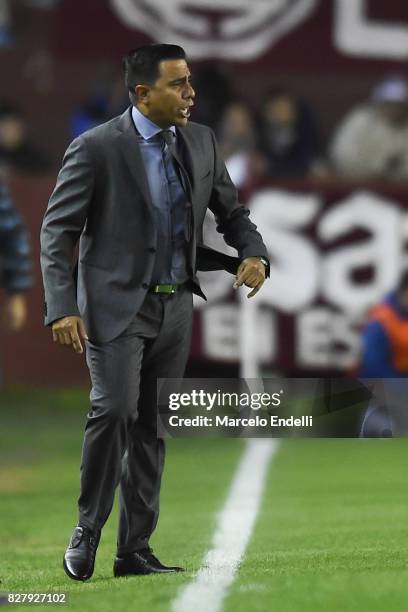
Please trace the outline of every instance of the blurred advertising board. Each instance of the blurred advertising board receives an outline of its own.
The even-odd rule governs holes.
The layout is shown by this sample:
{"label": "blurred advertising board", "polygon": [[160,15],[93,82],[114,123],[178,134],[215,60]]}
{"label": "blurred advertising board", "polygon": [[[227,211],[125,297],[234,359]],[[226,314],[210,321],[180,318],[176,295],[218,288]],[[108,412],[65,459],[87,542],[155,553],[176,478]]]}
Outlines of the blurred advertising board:
{"label": "blurred advertising board", "polygon": [[[266,187],[254,193],[248,203],[251,210],[251,217],[260,229],[270,254],[271,276],[258,295],[250,300],[252,313],[243,325],[242,309],[245,304],[232,287],[233,280],[231,276],[214,272],[200,274],[200,281],[209,301],[196,300],[194,358],[235,362],[242,351],[242,336],[246,334],[247,344],[254,343],[254,356],[262,365],[287,372],[326,370],[343,372],[352,369],[358,358],[360,329],[369,308],[381,300],[385,293],[394,287],[403,268],[407,267],[406,252],[408,236],[408,192],[407,188],[367,187],[334,183],[319,187],[303,183],[297,187]],[[222,237],[217,233],[210,215],[206,223],[205,242],[220,250],[225,249]],[[256,342],[251,341],[251,334],[256,335]]]}
{"label": "blurred advertising board", "polygon": [[405,0],[396,0],[387,3],[382,0],[287,0],[280,2],[261,0],[130,0],[84,0],[80,3],[62,0],[58,9],[54,47],[60,57],[86,59],[117,58],[132,48],[152,42],[175,43],[183,45],[191,60],[220,59],[250,65],[252,71],[256,65],[289,72],[335,73],[343,72],[372,72],[403,69],[408,56],[408,30]]}
{"label": "blurred advertising board", "polygon": [[[256,189],[248,201],[252,218],[262,233],[271,258],[271,277],[255,298],[246,299],[249,289],[233,290],[234,277],[224,272],[199,272],[202,287],[209,300],[195,299],[194,331],[191,358],[203,364],[239,364],[243,357],[255,361],[266,370],[280,371],[289,375],[323,375],[326,371],[342,373],[350,370],[358,357],[360,329],[368,308],[382,298],[395,285],[401,270],[407,266],[408,222],[408,186],[387,184],[311,183],[301,181],[297,183],[276,184]],[[36,284],[29,294],[29,320],[24,334],[3,334],[1,339],[4,374],[7,381],[40,384],[68,384],[89,381],[84,358],[54,345],[49,330],[43,327],[43,294],[39,264],[39,230],[47,201],[54,185],[54,178],[19,178],[12,184],[13,197],[27,224],[31,237]],[[205,224],[204,241],[210,246],[228,252],[221,235],[217,232],[210,212]]]}

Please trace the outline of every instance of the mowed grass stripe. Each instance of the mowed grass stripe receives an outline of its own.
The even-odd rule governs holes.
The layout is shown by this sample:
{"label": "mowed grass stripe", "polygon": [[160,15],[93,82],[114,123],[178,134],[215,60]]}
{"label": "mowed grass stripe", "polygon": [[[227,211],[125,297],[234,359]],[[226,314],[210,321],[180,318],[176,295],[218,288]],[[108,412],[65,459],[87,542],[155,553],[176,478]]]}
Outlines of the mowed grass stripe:
{"label": "mowed grass stripe", "polygon": [[406,470],[408,455],[408,440],[335,440],[296,440],[284,441],[271,469],[258,522],[243,564],[225,602],[224,612],[324,612],[341,612],[369,610],[373,612],[401,612],[407,610],[408,590],[408,520],[408,492]]}
{"label": "mowed grass stripe", "polygon": [[[1,404],[0,453],[0,480],[5,486],[0,492],[0,591],[68,591],[70,610],[103,611],[137,609],[161,612],[167,610],[179,587],[199,569],[202,558],[209,546],[216,522],[216,512],[222,504],[243,448],[243,442],[239,440],[170,440],[167,444],[167,459],[161,498],[161,513],[158,528],[152,539],[152,546],[163,562],[182,564],[189,570],[184,574],[116,579],[111,575],[116,543],[117,505],[104,529],[98,553],[94,577],[87,583],[76,583],[65,576],[62,567],[62,556],[77,518],[76,503],[79,491],[79,469],[83,427],[88,406],[88,391],[50,391],[46,393],[19,390],[17,394],[9,393],[3,396]],[[36,605],[36,609],[50,609]]]}

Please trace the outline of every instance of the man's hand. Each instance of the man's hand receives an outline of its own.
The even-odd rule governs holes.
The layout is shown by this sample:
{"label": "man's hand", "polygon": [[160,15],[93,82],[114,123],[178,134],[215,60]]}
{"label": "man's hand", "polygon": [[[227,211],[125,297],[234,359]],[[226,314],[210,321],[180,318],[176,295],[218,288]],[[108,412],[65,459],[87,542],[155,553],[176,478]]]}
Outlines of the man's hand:
{"label": "man's hand", "polygon": [[20,331],[26,322],[27,315],[26,298],[22,293],[16,293],[7,296],[3,313],[2,322],[5,329],[13,332]]}
{"label": "man's hand", "polygon": [[262,286],[265,280],[265,267],[259,257],[248,257],[241,262],[237,272],[236,280],[233,286],[235,288],[239,288],[244,284],[249,287],[254,289],[248,294],[247,298],[253,297],[259,290]]}
{"label": "man's hand", "polygon": [[77,316],[68,316],[55,321],[52,325],[53,340],[63,345],[72,346],[76,353],[83,354],[83,349],[80,338],[88,339],[82,319]]}

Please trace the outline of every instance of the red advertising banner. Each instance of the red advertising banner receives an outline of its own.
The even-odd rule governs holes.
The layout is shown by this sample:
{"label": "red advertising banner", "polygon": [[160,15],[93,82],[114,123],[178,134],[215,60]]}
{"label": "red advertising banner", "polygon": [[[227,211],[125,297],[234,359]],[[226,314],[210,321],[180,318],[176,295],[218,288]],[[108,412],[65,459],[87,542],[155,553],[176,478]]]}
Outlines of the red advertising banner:
{"label": "red advertising banner", "polygon": [[[233,290],[234,277],[226,272],[200,272],[200,281],[209,301],[196,298],[195,303],[195,319],[191,360],[216,371],[219,364],[234,366],[247,363],[253,370],[281,372],[287,375],[322,375],[326,372],[348,372],[358,359],[360,327],[368,307],[380,300],[395,284],[402,269],[407,267],[408,223],[408,187],[330,183],[325,186],[300,182],[263,188],[254,193],[249,203],[252,218],[262,232],[271,260],[271,277],[254,299],[247,300],[248,289]],[[39,230],[48,198],[54,184],[51,179],[21,178],[12,184],[13,196],[26,221],[32,240],[36,285],[28,295],[29,313],[28,324],[23,333],[1,335],[1,353],[6,381],[47,385],[88,383],[88,374],[84,358],[54,344],[49,330],[43,328],[43,295],[39,262]],[[229,252],[209,212],[205,230],[205,242],[211,246]]]}
{"label": "red advertising banner", "polygon": [[184,46],[191,60],[197,61],[215,59],[247,64],[252,68],[257,67],[289,72],[358,72],[366,74],[405,69],[405,63],[408,58],[408,25],[406,1],[360,0],[287,0],[283,1],[245,0],[83,0],[79,3],[62,0],[58,11],[55,38],[55,49],[60,57],[86,59],[118,58],[131,48],[150,42],[171,42]]}

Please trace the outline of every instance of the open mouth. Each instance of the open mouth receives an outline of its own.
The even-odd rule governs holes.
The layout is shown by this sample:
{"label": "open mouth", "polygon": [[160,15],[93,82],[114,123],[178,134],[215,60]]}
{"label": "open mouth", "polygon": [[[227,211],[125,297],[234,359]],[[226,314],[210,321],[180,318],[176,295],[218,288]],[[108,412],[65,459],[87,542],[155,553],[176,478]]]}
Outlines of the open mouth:
{"label": "open mouth", "polygon": [[179,111],[180,113],[183,117],[188,119],[190,116],[190,109],[193,105],[194,104],[190,104],[188,107],[180,109]]}

